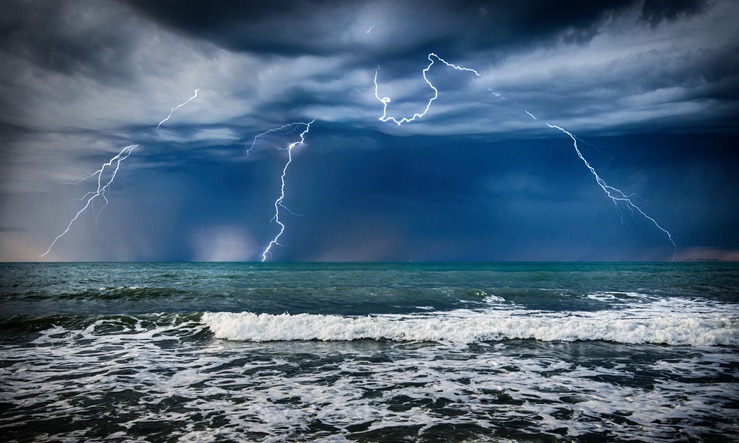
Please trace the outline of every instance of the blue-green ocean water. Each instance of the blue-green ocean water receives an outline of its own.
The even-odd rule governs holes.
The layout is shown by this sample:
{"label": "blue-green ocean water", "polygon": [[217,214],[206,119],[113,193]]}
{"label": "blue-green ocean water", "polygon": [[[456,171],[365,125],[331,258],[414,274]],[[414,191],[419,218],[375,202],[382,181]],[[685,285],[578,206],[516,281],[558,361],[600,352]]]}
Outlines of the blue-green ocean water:
{"label": "blue-green ocean water", "polygon": [[671,441],[739,441],[739,264],[714,263],[425,263],[327,264],[179,263],[74,264],[0,264],[0,434],[4,441]]}

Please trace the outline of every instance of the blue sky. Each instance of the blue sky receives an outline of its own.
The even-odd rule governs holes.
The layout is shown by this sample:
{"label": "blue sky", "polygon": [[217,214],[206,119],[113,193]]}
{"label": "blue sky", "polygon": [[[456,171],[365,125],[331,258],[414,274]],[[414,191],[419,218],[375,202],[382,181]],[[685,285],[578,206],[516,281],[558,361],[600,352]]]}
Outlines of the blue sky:
{"label": "blue sky", "polygon": [[[290,145],[305,127],[297,125],[262,136],[247,155],[256,135],[289,123],[314,121],[302,144],[293,148],[279,220],[286,226],[268,260],[656,260],[739,259],[739,180],[738,175],[739,5],[732,1],[573,1],[564,6],[550,1],[231,1],[79,1],[31,2],[10,0],[0,21],[0,136],[0,261],[38,260],[81,208],[97,186],[95,177],[80,181],[129,145],[138,145],[122,163],[106,195],[108,204],[97,198],[42,260],[257,260],[281,228],[272,220]],[[626,193],[641,210],[672,235],[677,250],[664,232],[637,211],[611,201],[578,156],[568,135],[545,124],[559,125],[579,138],[578,148],[604,181]],[[426,75],[439,94],[424,116],[404,125],[380,121],[384,106],[375,95],[375,74],[380,97],[391,97],[387,115],[399,118],[421,113],[434,93],[422,76],[431,52],[480,76],[435,62]],[[199,94],[156,130],[172,108],[193,96]]]}

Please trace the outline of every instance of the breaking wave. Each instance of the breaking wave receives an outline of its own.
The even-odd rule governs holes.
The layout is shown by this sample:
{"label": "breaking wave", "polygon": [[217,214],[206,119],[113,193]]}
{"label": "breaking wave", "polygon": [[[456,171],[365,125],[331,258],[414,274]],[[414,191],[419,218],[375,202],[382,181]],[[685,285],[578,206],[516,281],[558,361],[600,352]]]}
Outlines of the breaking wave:
{"label": "breaking wave", "polygon": [[674,301],[660,300],[655,302],[618,311],[580,312],[556,312],[513,310],[472,311],[464,310],[406,315],[349,316],[308,314],[258,314],[250,312],[205,312],[201,319],[217,338],[238,341],[292,341],[301,340],[344,341],[359,340],[422,341],[460,343],[514,339],[533,339],[543,341],[584,341],[597,340],[633,344],[649,343],[654,344],[702,346],[733,345],[739,344],[739,319],[721,310],[720,306],[690,300]]}

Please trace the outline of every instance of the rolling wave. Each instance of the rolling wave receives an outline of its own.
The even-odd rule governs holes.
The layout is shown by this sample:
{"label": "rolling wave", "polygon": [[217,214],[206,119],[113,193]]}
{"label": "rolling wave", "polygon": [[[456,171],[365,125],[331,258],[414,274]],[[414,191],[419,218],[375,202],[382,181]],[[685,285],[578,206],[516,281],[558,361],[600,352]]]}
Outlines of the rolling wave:
{"label": "rolling wave", "polygon": [[205,312],[201,319],[217,338],[239,341],[292,341],[301,340],[344,341],[359,340],[422,341],[460,343],[514,339],[532,339],[544,341],[586,341],[597,340],[631,344],[649,343],[654,344],[702,346],[738,345],[739,341],[739,318],[722,311],[720,307],[696,301],[661,300],[642,306],[636,306],[621,310],[590,312],[558,312],[511,310],[477,311],[464,310],[406,315],[351,316],[308,314],[258,314],[250,312]]}

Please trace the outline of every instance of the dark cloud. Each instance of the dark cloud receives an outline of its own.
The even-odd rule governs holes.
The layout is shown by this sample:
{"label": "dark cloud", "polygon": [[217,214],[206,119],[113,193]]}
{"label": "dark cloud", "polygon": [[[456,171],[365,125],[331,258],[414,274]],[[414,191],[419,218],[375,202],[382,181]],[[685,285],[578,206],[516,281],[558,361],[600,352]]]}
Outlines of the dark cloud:
{"label": "dark cloud", "polygon": [[[607,183],[622,189],[675,236],[681,258],[702,257],[710,253],[730,258],[739,247],[736,166],[737,162],[739,57],[735,2],[574,0],[565,4],[543,0],[497,1],[219,1],[163,0],[27,2],[5,1],[0,19],[0,159],[0,259],[36,259],[81,207],[79,198],[95,186],[95,179],[72,180],[97,169],[128,144],[140,145],[122,165],[99,218],[85,212],[48,258],[66,260],[255,260],[278,229],[272,219],[293,132],[278,132],[262,138],[248,157],[245,152],[258,134],[292,121],[316,120],[303,146],[297,148],[286,179],[285,232],[273,260],[597,260],[670,259],[673,245],[649,220],[621,205],[617,209],[576,154],[571,139],[543,122],[561,124],[579,137],[579,147]],[[403,126],[378,120],[384,106],[375,96],[373,77],[378,64],[378,96],[392,98],[387,113],[397,117],[420,112],[434,92],[422,75],[432,50],[450,62],[478,70],[480,77],[436,63],[426,74],[439,93],[427,115]],[[197,88],[201,94],[158,130],[157,123]]]}
{"label": "dark cloud", "polygon": [[182,33],[210,41],[231,50],[246,50],[271,54],[295,55],[302,53],[333,53],[341,43],[341,38],[331,30],[339,33],[345,24],[343,20],[352,14],[352,2],[340,3],[332,1],[299,2],[282,0],[272,1],[249,1],[205,2],[196,0],[150,2],[134,0],[127,2],[153,19]]}
{"label": "dark cloud", "polygon": [[707,8],[708,4],[707,0],[645,0],[642,9],[641,18],[649,23],[653,27],[666,20],[676,20],[677,18],[696,14],[702,12]]}
{"label": "dark cloud", "polygon": [[122,8],[111,8],[98,2],[84,0],[76,3],[72,9],[68,1],[46,2],[32,2],[20,0],[9,0],[3,3],[3,13],[0,19],[0,51],[25,59],[44,69],[71,75],[84,75],[115,80],[130,75],[131,57],[135,47],[131,33],[133,29],[126,18],[126,10]]}
{"label": "dark cloud", "polygon": [[[535,44],[553,45],[559,42],[586,42],[596,35],[599,29],[604,23],[633,5],[632,0],[611,0],[598,2],[580,1],[569,2],[566,6],[553,2],[541,0],[523,0],[513,5],[509,2],[472,2],[478,11],[483,10],[487,12],[476,20],[470,20],[471,28],[462,21],[461,26],[466,32],[466,39],[476,43],[476,49],[495,48],[507,49]],[[449,13],[455,8],[456,2],[448,2]]]}
{"label": "dark cloud", "polygon": [[603,22],[639,2],[632,0],[614,0],[594,2],[586,0],[571,1],[564,5],[545,0],[499,1],[379,1],[375,2],[322,0],[303,2],[284,0],[254,0],[215,2],[166,0],[162,1],[127,0],[132,6],[153,19],[187,35],[211,41],[227,49],[272,54],[294,55],[307,53],[320,55],[356,51],[358,40],[347,38],[347,28],[354,26],[358,35],[368,34],[369,26],[376,27],[373,32],[382,33],[384,28],[392,28],[389,41],[382,49],[368,48],[371,55],[398,55],[411,49],[425,51],[443,48],[456,52],[482,49],[499,50],[545,42],[585,42],[594,36]]}

